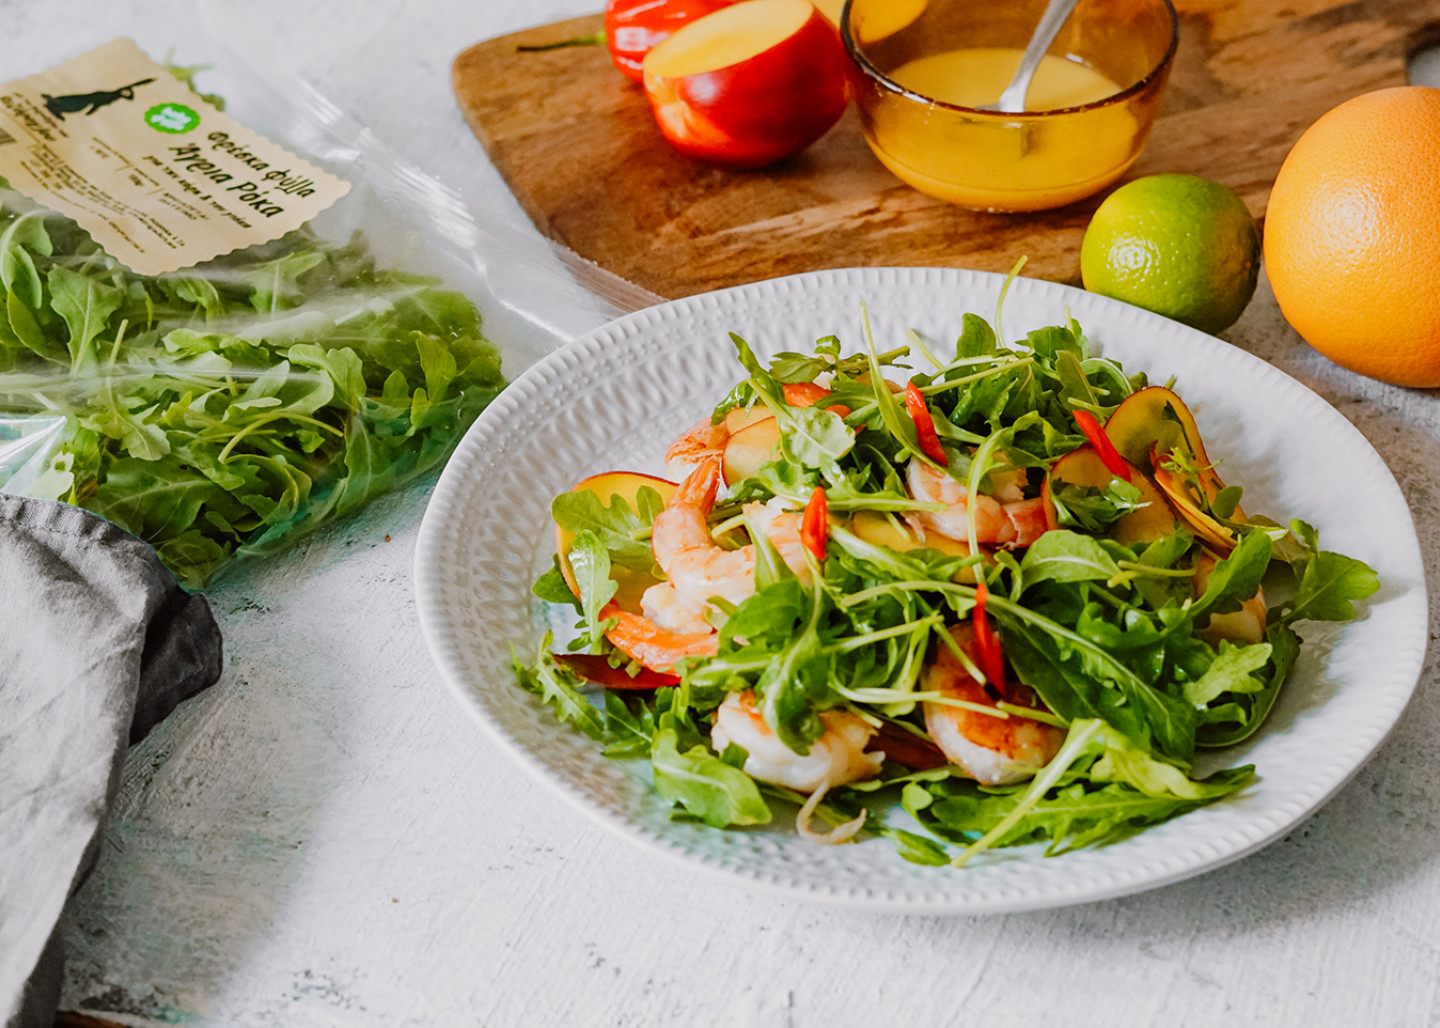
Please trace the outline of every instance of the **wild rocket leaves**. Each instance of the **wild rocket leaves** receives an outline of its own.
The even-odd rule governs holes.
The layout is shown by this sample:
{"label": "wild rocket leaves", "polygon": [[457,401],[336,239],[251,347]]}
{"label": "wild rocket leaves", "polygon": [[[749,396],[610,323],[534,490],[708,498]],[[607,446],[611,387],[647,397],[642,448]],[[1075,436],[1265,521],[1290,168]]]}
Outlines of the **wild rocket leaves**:
{"label": "wild rocket leaves", "polygon": [[1378,589],[1379,583],[1374,571],[1359,561],[1341,554],[1320,550],[1316,530],[1302,520],[1291,521],[1292,531],[1303,549],[1291,566],[1296,571],[1298,582],[1294,596],[1282,607],[1282,619],[1286,624],[1300,620],[1346,621],[1356,616],[1352,601],[1370,596]]}
{"label": "wild rocket leaves", "polygon": [[431,280],[378,269],[361,238],[336,247],[303,230],[180,275],[146,278],[129,273],[69,220],[32,208],[0,185],[0,411],[65,420],[64,440],[43,480],[51,496],[89,508],[153,543],[164,561],[188,587],[200,587],[231,555],[270,552],[442,462],[471,421],[503,387],[498,350],[482,334],[479,314],[465,297],[438,289]]}

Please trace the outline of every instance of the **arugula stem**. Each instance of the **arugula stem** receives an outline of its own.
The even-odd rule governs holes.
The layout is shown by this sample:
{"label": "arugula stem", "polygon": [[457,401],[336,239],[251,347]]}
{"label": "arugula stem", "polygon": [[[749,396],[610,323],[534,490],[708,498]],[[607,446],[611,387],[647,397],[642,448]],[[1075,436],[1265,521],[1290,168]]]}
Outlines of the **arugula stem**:
{"label": "arugula stem", "polygon": [[958,868],[1002,838],[1038,804],[1045,794],[1083,753],[1090,741],[1105,725],[1098,718],[1075,723],[1058,753],[1037,775],[1019,802],[1005,817],[977,841],[969,846],[952,861],[951,866]]}
{"label": "arugula stem", "polygon": [[[1065,640],[1097,657],[1117,670],[1129,681],[1139,687],[1146,684],[1101,646],[1050,619],[996,593],[991,593],[988,602],[990,608],[1003,611],[1021,621],[1026,622],[1054,636]],[[939,581],[912,580],[892,583],[850,594],[841,601],[841,607],[852,607],[896,589],[914,591],[926,590],[953,594],[973,600],[975,593],[974,587]]]}
{"label": "arugula stem", "polygon": [[995,319],[995,339],[1000,345],[1004,346],[1004,337],[1002,329],[1002,314],[1005,299],[1012,284],[1028,261],[1028,255],[1022,255],[1012,268],[1003,284],[997,299]]}
{"label": "arugula stem", "polygon": [[1050,711],[1037,708],[1022,706],[1001,700],[996,704],[996,708],[1010,714],[1023,718],[1040,722],[1064,729],[1069,727],[1069,722]]}
{"label": "arugula stem", "polygon": [[310,424],[330,432],[338,436],[343,436],[343,431],[311,417],[284,411],[258,418],[235,434],[217,456],[218,463],[225,464],[239,442],[266,424],[279,420],[292,420]]}
{"label": "arugula stem", "polygon": [[[948,391],[955,387],[969,384],[1001,373],[1013,371],[1034,365],[1034,358],[1026,356],[1005,363],[997,364],[983,371],[955,379],[938,379],[927,386],[918,387],[923,395],[934,395]],[[967,363],[974,363],[975,359],[971,358],[964,361],[958,361],[946,366],[941,373]],[[991,360],[992,358],[987,357],[982,359]]]}
{"label": "arugula stem", "polygon": [[919,349],[922,355],[942,374],[945,369],[946,365],[935,356],[919,333],[913,329],[908,328],[904,331],[906,337],[914,347]]}
{"label": "arugula stem", "polygon": [[[114,367],[124,340],[129,323],[128,319],[123,319],[117,331],[115,342],[112,348],[110,356],[107,363],[108,367]],[[80,362],[78,353],[77,358],[75,363],[72,367],[72,372],[77,370]]]}
{"label": "arugula stem", "polygon": [[890,583],[851,593],[841,601],[841,606],[848,608],[883,596],[895,590],[906,591],[928,590],[952,593],[973,600],[975,593],[974,587],[938,580],[910,580]]}
{"label": "arugula stem", "polygon": [[[942,512],[948,510],[951,505],[937,501],[923,501],[901,496],[888,497],[881,494],[868,494],[849,498],[827,496],[827,506],[832,511],[852,511],[867,510],[902,513],[915,511]],[[783,499],[802,509],[809,495],[797,495],[785,492],[775,492],[775,496]]]}
{"label": "arugula stem", "polygon": [[887,629],[850,637],[837,644],[821,648],[823,653],[830,654],[846,653],[885,639],[908,634],[922,628],[927,630],[931,627],[940,625],[943,621],[942,614],[936,614]]}
{"label": "arugula stem", "polygon": [[1149,577],[1160,577],[1189,578],[1194,576],[1194,569],[1166,569],[1124,560],[1118,560],[1116,565],[1124,570],[1133,572],[1137,575]]}
{"label": "arugula stem", "polygon": [[966,710],[1005,720],[1009,719],[1011,711],[1018,711],[1028,718],[1030,709],[1008,704],[987,705],[954,698],[936,691],[907,692],[902,690],[878,688],[852,689],[837,687],[837,691],[846,698],[858,703],[885,704],[924,702]]}

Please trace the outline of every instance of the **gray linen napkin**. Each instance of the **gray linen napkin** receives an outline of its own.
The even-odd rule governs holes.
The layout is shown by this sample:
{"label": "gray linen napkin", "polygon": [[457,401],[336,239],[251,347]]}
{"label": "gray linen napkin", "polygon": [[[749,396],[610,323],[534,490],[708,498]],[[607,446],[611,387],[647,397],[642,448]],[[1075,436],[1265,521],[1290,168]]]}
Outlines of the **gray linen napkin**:
{"label": "gray linen napkin", "polygon": [[125,751],[179,703],[215,681],[221,669],[221,637],[204,597],[183,592],[147,543],[76,507],[0,494],[0,1023],[14,1028],[52,1025],[60,987],[61,955],[55,928],[64,904],[94,862],[107,809],[114,797]]}

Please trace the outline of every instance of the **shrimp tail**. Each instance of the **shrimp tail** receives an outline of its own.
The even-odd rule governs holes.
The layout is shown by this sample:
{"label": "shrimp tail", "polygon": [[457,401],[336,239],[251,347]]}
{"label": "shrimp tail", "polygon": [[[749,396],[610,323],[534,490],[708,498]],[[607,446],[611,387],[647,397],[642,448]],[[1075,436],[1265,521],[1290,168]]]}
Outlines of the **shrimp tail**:
{"label": "shrimp tail", "polygon": [[627,656],[654,671],[670,673],[676,663],[688,657],[714,656],[718,651],[718,635],[712,632],[700,633],[684,633],[667,631],[648,618],[625,611],[611,601],[600,613],[601,618],[616,622],[606,630],[606,638]]}
{"label": "shrimp tail", "polygon": [[705,458],[681,483],[667,505],[669,509],[694,507],[708,514],[714,504],[721,479],[721,461],[718,454]]}

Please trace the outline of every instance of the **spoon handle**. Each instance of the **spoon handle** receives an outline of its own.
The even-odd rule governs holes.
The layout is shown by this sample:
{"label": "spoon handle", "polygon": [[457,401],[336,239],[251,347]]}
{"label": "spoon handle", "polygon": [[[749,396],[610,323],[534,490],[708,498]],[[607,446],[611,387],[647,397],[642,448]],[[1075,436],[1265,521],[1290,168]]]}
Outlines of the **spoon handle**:
{"label": "spoon handle", "polygon": [[1050,0],[1023,55],[1019,66],[1014,77],[994,105],[993,109],[1008,113],[1017,113],[1024,110],[1026,97],[1036,69],[1079,0]]}

